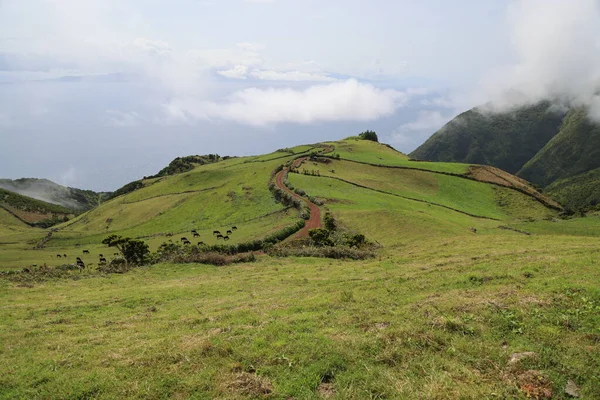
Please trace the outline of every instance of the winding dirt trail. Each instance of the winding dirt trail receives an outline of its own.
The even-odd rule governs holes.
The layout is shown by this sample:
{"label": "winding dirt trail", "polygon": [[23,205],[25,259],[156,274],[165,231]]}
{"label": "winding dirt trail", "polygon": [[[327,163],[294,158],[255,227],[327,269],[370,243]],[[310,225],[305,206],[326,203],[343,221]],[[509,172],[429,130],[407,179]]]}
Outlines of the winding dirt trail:
{"label": "winding dirt trail", "polygon": [[[286,167],[276,174],[275,179],[275,185],[282,190],[283,190],[300,200],[306,202],[310,209],[310,218],[306,222],[303,228],[291,237],[291,239],[295,239],[304,237],[308,237],[308,233],[310,229],[321,228],[321,215],[320,208],[315,204],[311,202],[307,199],[297,194],[286,187],[283,182],[290,169]],[[305,156],[304,158],[300,158],[294,161],[292,165],[293,168],[298,168],[306,158]]]}

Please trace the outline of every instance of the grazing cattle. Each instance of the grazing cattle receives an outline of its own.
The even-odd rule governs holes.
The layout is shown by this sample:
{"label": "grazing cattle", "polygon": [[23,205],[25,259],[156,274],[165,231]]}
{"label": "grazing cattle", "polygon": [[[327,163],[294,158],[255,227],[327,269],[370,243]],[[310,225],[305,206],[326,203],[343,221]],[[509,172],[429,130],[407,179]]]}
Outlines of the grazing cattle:
{"label": "grazing cattle", "polygon": [[85,267],[85,265],[83,261],[78,257],[76,263],[76,264],[80,269],[84,269]]}
{"label": "grazing cattle", "polygon": [[216,230],[214,232],[213,230],[213,235],[220,235],[221,234],[220,231]]}
{"label": "grazing cattle", "polygon": [[119,253],[113,253],[113,256],[119,256]]}
{"label": "grazing cattle", "polygon": [[99,257],[104,257],[104,255],[103,254],[99,254]]}
{"label": "grazing cattle", "polygon": [[62,255],[64,256],[62,257],[67,258],[67,255],[65,254]]}
{"label": "grazing cattle", "polygon": [[231,230],[227,230],[226,233],[228,235],[232,234],[232,231]]}
{"label": "grazing cattle", "polygon": [[474,233],[477,233],[477,229],[473,227],[470,227],[469,230]]}
{"label": "grazing cattle", "polygon": [[230,239],[229,236],[223,236],[223,239],[226,241]]}
{"label": "grazing cattle", "polygon": [[199,243],[198,241],[198,246],[202,246],[206,244],[202,241],[200,241]]}
{"label": "grazing cattle", "polygon": [[200,235],[199,234],[195,232],[194,234],[193,232],[193,237],[200,237]]}
{"label": "grazing cattle", "polygon": [[184,243],[182,244],[186,245],[190,245],[192,243],[188,240],[186,240],[182,242]]}
{"label": "grazing cattle", "polygon": [[221,234],[219,234],[215,237],[218,239],[222,239],[223,237],[223,235]]}
{"label": "grazing cattle", "polygon": [[61,258],[62,256],[59,254],[56,255],[57,258]]}
{"label": "grazing cattle", "polygon": [[191,230],[191,233],[197,233],[197,230]]}
{"label": "grazing cattle", "polygon": [[107,262],[106,258],[103,257],[99,259],[99,265],[103,265],[107,263]]}
{"label": "grazing cattle", "polygon": [[174,235],[172,233],[168,233],[167,232],[166,237],[171,237]]}
{"label": "grazing cattle", "polygon": [[182,242],[188,241],[189,240],[185,237],[183,237],[179,240]]}
{"label": "grazing cattle", "polygon": [[233,230],[237,230],[238,229],[237,226],[233,226],[231,229]]}
{"label": "grazing cattle", "polygon": [[89,254],[90,253],[89,250],[83,250],[83,254]]}

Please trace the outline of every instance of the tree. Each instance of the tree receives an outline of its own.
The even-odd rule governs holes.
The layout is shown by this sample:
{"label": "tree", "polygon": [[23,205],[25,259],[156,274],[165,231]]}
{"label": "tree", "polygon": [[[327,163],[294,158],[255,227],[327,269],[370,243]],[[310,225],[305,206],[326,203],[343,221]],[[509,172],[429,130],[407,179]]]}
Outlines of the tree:
{"label": "tree", "polygon": [[149,254],[149,248],[147,244],[142,241],[129,238],[124,238],[117,235],[110,235],[101,242],[111,247],[116,247],[123,256],[126,261],[131,264],[143,264],[146,260]]}
{"label": "tree", "polygon": [[359,138],[363,140],[369,140],[371,141],[378,142],[378,138],[376,132],[374,131],[368,130],[359,134]]}
{"label": "tree", "polygon": [[313,229],[309,230],[309,235],[312,240],[316,246],[331,246],[334,244],[333,243],[329,237],[330,232],[328,230],[320,228],[315,228],[317,229]]}
{"label": "tree", "polygon": [[324,225],[327,230],[331,232],[335,231],[337,227],[336,222],[333,216],[330,212],[326,212],[324,217],[323,220]]}

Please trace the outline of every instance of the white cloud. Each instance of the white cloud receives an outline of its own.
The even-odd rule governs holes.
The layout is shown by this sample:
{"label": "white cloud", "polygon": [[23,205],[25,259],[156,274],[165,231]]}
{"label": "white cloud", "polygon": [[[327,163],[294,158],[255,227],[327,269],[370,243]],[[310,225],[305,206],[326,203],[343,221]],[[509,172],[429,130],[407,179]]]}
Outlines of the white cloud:
{"label": "white cloud", "polygon": [[509,10],[508,20],[515,52],[518,60],[515,64],[496,69],[485,76],[481,84],[477,100],[482,103],[493,99],[495,109],[501,111],[512,107],[547,99],[573,105],[586,105],[592,107],[591,116],[600,116],[598,91],[600,86],[600,3],[595,0],[521,0],[515,2]]}
{"label": "white cloud", "polygon": [[332,82],[336,80],[324,74],[318,73],[298,71],[287,71],[265,70],[257,70],[259,69],[251,71],[250,76],[256,79],[275,81],[299,81],[326,82]]}
{"label": "white cloud", "polygon": [[298,123],[309,123],[325,121],[365,121],[372,120],[393,114],[396,109],[405,105],[411,96],[405,92],[381,89],[351,79],[346,81],[312,86],[304,90],[282,89],[271,88],[267,89],[250,88],[236,92],[220,102],[204,102],[189,98],[178,98],[165,105],[168,117],[186,120],[195,119],[212,119],[229,120],[244,124],[259,126],[283,122]]}
{"label": "white cloud", "polygon": [[125,112],[117,110],[106,110],[107,116],[105,123],[109,126],[120,127],[133,127],[138,126],[145,120],[142,116],[136,112]]}
{"label": "white cloud", "polygon": [[417,119],[411,122],[403,124],[396,128],[391,135],[391,143],[398,145],[407,145],[419,142],[428,137],[448,122],[455,115],[444,115],[438,111],[421,111],[418,115]]}
{"label": "white cloud", "polygon": [[248,67],[243,65],[236,65],[236,66],[232,68],[227,70],[217,71],[218,74],[225,77],[233,79],[247,79],[247,77]]}

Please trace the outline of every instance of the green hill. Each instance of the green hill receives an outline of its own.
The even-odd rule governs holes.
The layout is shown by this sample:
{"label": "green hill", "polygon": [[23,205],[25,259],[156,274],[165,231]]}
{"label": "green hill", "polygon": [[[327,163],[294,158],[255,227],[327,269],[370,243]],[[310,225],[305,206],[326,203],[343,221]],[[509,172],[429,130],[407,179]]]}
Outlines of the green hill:
{"label": "green hill", "polygon": [[[583,398],[598,398],[599,340],[597,243],[600,232],[600,215],[563,219],[560,208],[526,181],[490,166],[415,161],[381,143],[350,139],[278,150],[269,154],[220,160],[175,173],[141,179],[136,190],[126,192],[48,231],[27,226],[0,208],[0,319],[5,322],[0,330],[1,347],[0,398],[340,398],[344,399],[385,398],[539,398],[562,395],[569,380],[575,383]],[[146,242],[153,253],[146,264],[129,270],[111,270],[99,265],[101,253],[111,266],[123,264],[102,241],[109,235],[125,236]],[[185,245],[187,258],[160,258],[159,249],[174,247],[186,236],[192,243]],[[323,215],[323,228],[306,237],[300,223],[310,226]],[[252,254],[229,255],[250,242],[262,245]],[[235,264],[214,266],[214,260],[245,255]],[[78,256],[87,264],[84,270],[72,265]],[[228,235],[228,243],[212,234],[216,229]],[[284,231],[283,241],[268,240]],[[352,237],[353,247],[338,244]]]}
{"label": "green hill", "polygon": [[516,173],[534,156],[538,153],[559,130],[563,117],[561,113],[556,113],[546,101],[534,106],[519,109],[513,112],[494,114],[482,108],[476,108],[461,114],[448,123],[409,155],[414,158],[425,160],[451,162],[461,162],[491,165],[511,173]]}
{"label": "green hill", "polygon": [[[600,126],[588,120],[586,110],[582,108],[572,109],[565,114],[559,113],[546,101],[534,106],[526,107],[507,113],[489,113],[476,108],[460,115],[443,127],[412,153],[411,158],[436,161],[468,162],[494,166],[517,175],[545,189],[546,192],[571,209],[584,209],[600,202],[600,198],[594,187],[594,175],[587,173],[600,167]],[[575,179],[574,183],[569,183],[569,179]],[[565,190],[567,185],[572,192]]]}
{"label": "green hill", "polygon": [[545,187],[556,181],[572,177],[595,169],[600,167],[600,125],[594,124],[588,119],[586,109],[572,109],[565,117],[560,130],[545,146],[520,169],[518,175],[530,181]]}
{"label": "green hill", "polygon": [[89,190],[85,190],[63,186],[46,179],[28,178],[15,179],[17,180],[5,179],[0,179],[0,188],[35,199],[62,206],[76,212],[88,210],[98,205],[110,193],[100,192],[100,193]]}
{"label": "green hill", "polygon": [[73,211],[58,205],[45,202],[2,189],[0,189],[0,207],[8,212],[21,221],[32,226],[48,227],[67,220],[72,216]]}

